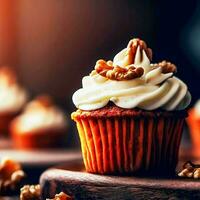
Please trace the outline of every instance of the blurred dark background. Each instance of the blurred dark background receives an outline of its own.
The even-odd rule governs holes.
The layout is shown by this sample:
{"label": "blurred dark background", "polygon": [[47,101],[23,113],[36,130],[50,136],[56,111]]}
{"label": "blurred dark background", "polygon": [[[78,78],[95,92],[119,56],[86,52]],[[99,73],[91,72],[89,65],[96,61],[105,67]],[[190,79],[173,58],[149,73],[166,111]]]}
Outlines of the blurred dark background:
{"label": "blurred dark background", "polygon": [[154,63],[163,59],[167,59],[175,63],[178,67],[178,71],[177,76],[184,80],[188,85],[193,97],[193,103],[199,98],[200,72],[200,4],[198,1],[183,1],[179,0],[157,1],[111,0],[106,1],[88,0],[13,0],[2,0],[0,3],[0,65],[8,65],[14,67],[18,74],[21,83],[23,83],[33,96],[42,93],[48,93],[52,95],[58,103],[70,112],[74,109],[71,99],[73,92],[77,89],[81,87],[81,78],[91,71],[97,59],[104,58],[106,59],[111,58],[120,50],[126,46],[128,41],[134,37],[139,37],[145,40],[153,50],[154,54]]}

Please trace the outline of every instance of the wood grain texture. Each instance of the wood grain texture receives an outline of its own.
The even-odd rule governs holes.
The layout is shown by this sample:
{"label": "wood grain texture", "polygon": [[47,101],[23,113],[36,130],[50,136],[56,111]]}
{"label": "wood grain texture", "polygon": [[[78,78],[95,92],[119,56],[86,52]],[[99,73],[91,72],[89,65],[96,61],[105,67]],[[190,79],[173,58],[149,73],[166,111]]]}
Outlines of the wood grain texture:
{"label": "wood grain texture", "polygon": [[200,199],[200,182],[192,180],[175,178],[164,178],[160,179],[156,178],[123,177],[115,176],[105,176],[87,173],[79,169],[70,168],[73,170],[53,169],[48,170],[42,174],[40,181],[42,188],[42,193],[43,199],[52,198],[57,192],[63,191],[70,195],[74,196],[75,200],[96,200],[94,199],[103,200],[121,200],[150,199],[189,199]]}

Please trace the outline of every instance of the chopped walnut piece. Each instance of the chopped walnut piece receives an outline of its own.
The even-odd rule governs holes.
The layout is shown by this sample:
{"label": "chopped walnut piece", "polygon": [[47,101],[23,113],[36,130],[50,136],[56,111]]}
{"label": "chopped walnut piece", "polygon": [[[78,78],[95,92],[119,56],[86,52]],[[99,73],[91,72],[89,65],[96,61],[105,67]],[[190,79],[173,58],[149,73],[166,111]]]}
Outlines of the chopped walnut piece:
{"label": "chopped walnut piece", "polygon": [[137,68],[132,65],[129,66],[125,68],[123,67],[117,66],[113,66],[111,61],[105,62],[107,61],[102,60],[98,60],[95,67],[96,72],[102,76],[112,80],[122,81],[123,80],[129,80],[141,77],[143,75],[144,71],[145,70],[141,67],[139,67]]}
{"label": "chopped walnut piece", "polygon": [[167,73],[176,73],[177,71],[177,70],[176,66],[172,63],[164,60],[164,61],[151,65],[156,68],[157,67],[161,67],[162,71],[162,73],[166,74]]}
{"label": "chopped walnut piece", "polygon": [[187,162],[183,165],[183,170],[177,174],[179,175],[177,176],[191,178],[199,179],[200,177],[200,165],[193,164],[193,163],[189,161]]}
{"label": "chopped walnut piece", "polygon": [[140,51],[144,50],[146,54],[150,61],[152,60],[152,50],[149,48],[148,48],[146,43],[142,40],[138,38],[133,38],[135,39],[130,40],[127,47],[129,49],[129,53],[132,55],[133,59],[134,62],[135,58],[135,57],[138,46],[140,47]]}
{"label": "chopped walnut piece", "polygon": [[73,198],[72,197],[68,195],[63,192],[60,192],[58,195],[57,193],[53,199],[46,199],[49,200],[73,200]]}
{"label": "chopped walnut piece", "polygon": [[24,179],[25,175],[24,171],[21,169],[21,165],[18,163],[10,159],[4,159],[1,161],[0,168],[0,192],[2,193],[6,193],[11,191],[12,192],[16,190],[20,185],[21,181]]}
{"label": "chopped walnut piece", "polygon": [[40,185],[26,185],[22,187],[21,190],[20,196],[20,200],[41,200],[41,190]]}
{"label": "chopped walnut piece", "polygon": [[193,177],[196,179],[200,178],[200,168],[198,168],[194,170]]}

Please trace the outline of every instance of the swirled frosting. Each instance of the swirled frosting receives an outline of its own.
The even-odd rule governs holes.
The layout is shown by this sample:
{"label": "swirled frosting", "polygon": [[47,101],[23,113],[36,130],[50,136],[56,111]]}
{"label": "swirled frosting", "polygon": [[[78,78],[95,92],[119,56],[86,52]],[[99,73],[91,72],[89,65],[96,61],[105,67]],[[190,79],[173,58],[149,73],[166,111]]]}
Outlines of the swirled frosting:
{"label": "swirled frosting", "polygon": [[22,108],[27,101],[28,97],[26,90],[23,88],[17,83],[15,75],[10,68],[6,67],[2,67],[0,70],[0,113],[13,113],[17,112],[22,109]]}
{"label": "swirled frosting", "polygon": [[65,129],[67,126],[67,121],[65,116],[63,112],[58,107],[53,104],[49,97],[45,96],[39,96],[39,97],[27,104],[27,105],[23,113],[19,116],[13,121],[17,125],[17,129],[24,133],[34,130],[38,130],[49,128],[47,129],[52,128]]}
{"label": "swirled frosting", "polygon": [[176,77],[174,75],[173,71],[168,71],[163,74],[162,66],[151,64],[145,50],[138,44],[134,57],[134,61],[132,58],[133,57],[130,52],[130,48],[128,47],[124,49],[115,56],[113,60],[113,66],[119,66],[124,68],[128,68],[129,66],[134,65],[134,67],[141,67],[145,70],[142,76],[131,80],[121,80],[123,81],[112,80],[99,74],[94,71],[88,76],[83,77],[82,82],[82,88],[78,90],[74,93],[72,98],[74,103],[76,107],[82,110],[93,110],[101,108],[107,105],[111,101],[117,106],[128,109],[135,108],[140,108],[146,110],[150,110],[161,109],[169,111],[178,110],[182,110],[186,108],[189,104],[191,100],[191,96],[185,83]]}

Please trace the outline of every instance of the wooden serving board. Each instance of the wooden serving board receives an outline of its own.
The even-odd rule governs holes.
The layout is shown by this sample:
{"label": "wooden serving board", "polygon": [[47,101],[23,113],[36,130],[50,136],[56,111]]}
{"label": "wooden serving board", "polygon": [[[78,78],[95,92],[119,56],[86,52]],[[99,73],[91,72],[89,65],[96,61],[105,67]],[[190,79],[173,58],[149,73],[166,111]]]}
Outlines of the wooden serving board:
{"label": "wooden serving board", "polygon": [[54,168],[50,169],[43,173],[40,179],[40,183],[42,187],[42,193],[43,199],[51,198],[57,193],[62,191],[68,194],[73,196],[75,200],[117,200],[154,199],[168,199],[172,200],[178,199],[182,200],[193,199],[200,199],[200,181],[196,180],[188,179],[184,179],[176,177],[170,178],[148,178],[113,176],[106,176],[91,174],[84,172],[83,167],[81,163],[72,163],[71,167],[68,165],[62,168],[68,168],[66,169],[58,169]]}

